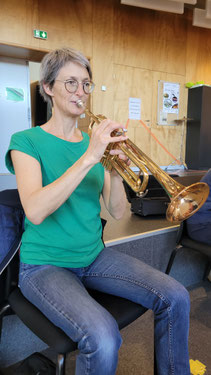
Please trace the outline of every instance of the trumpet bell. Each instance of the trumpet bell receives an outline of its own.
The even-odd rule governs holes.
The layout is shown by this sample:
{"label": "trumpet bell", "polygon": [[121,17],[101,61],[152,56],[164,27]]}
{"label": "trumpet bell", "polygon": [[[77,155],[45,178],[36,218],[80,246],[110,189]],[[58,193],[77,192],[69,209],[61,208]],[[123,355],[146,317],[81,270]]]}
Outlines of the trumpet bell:
{"label": "trumpet bell", "polygon": [[192,216],[195,212],[199,210],[202,205],[204,204],[208,197],[209,193],[209,187],[206,183],[198,182],[186,187],[180,191],[177,195],[172,198],[169,204],[166,212],[166,216],[167,220],[171,222],[178,223]]}

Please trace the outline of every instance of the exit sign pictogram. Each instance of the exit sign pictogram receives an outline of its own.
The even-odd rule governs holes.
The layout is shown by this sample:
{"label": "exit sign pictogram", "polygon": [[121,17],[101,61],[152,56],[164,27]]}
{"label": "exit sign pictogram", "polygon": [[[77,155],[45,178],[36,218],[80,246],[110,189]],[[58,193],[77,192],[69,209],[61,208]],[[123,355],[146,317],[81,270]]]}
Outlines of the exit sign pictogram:
{"label": "exit sign pictogram", "polygon": [[45,31],[37,30],[33,30],[33,34],[35,38],[37,38],[45,40],[47,39],[47,32]]}

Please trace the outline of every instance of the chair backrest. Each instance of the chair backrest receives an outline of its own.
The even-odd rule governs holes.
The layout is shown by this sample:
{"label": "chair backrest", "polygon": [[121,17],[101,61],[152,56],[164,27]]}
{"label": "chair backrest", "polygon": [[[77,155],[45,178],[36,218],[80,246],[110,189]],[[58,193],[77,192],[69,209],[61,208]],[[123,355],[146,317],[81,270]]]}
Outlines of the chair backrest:
{"label": "chair backrest", "polygon": [[190,238],[188,234],[187,227],[187,222],[185,219],[180,225],[177,238],[177,244],[184,246],[182,247],[190,248],[199,252],[203,254],[209,258],[210,260],[211,258],[211,246],[207,244],[195,240]]}
{"label": "chair backrest", "polygon": [[18,250],[20,245],[21,239],[22,234],[24,229],[24,212],[22,207],[17,189],[12,189],[10,190],[5,190],[0,192],[0,274],[2,273]]}
{"label": "chair backrest", "polygon": [[17,286],[18,281],[19,259],[19,255],[18,251],[20,246],[24,225],[24,214],[17,189],[8,190],[0,191],[0,282],[1,286],[0,291],[0,303],[4,303],[7,299],[12,290]]}

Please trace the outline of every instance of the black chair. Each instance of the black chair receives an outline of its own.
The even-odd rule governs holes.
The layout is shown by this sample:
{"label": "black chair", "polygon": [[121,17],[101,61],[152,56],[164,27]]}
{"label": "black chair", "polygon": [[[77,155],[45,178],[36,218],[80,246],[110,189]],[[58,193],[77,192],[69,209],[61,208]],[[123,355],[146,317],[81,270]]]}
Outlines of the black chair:
{"label": "black chair", "polygon": [[170,257],[166,270],[165,274],[169,274],[173,265],[176,255],[185,248],[197,251],[204,255],[207,258],[208,262],[208,267],[206,268],[204,277],[206,277],[210,268],[211,254],[211,246],[201,242],[191,239],[188,234],[187,227],[187,222],[183,221],[180,225],[177,236],[176,242],[176,246],[173,251]]}
{"label": "black chair", "polygon": [[[65,362],[66,354],[76,350],[77,348],[77,343],[73,342],[63,331],[54,325],[32,304],[24,297],[17,285],[18,279],[19,253],[19,249],[23,228],[23,222],[24,214],[20,202],[17,189],[0,191],[0,209],[0,215],[4,215],[5,207],[8,208],[7,228],[9,232],[11,246],[4,258],[2,262],[3,266],[0,268],[1,273],[1,283],[5,288],[0,300],[0,322],[4,315],[10,313],[15,313],[28,328],[51,348],[58,352],[56,367],[56,375],[65,375]],[[116,320],[120,329],[124,328],[143,314],[147,309],[137,304],[122,298],[91,290],[88,292],[104,307],[109,311]],[[4,236],[7,231],[3,231],[0,244],[4,243]],[[5,219],[0,216],[0,223]]]}

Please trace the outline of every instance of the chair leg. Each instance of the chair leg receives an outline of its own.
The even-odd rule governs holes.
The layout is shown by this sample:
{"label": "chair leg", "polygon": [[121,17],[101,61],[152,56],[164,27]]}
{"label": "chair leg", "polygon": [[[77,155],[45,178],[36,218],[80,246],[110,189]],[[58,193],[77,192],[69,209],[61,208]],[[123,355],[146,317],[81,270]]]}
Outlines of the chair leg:
{"label": "chair leg", "polygon": [[0,317],[0,342],[1,342],[2,328],[2,323],[3,317]]}
{"label": "chair leg", "polygon": [[3,317],[8,310],[9,310],[10,306],[11,305],[7,302],[3,303],[0,307],[0,317]]}
{"label": "chair leg", "polygon": [[159,374],[157,372],[157,364],[156,359],[155,348],[155,344],[154,347],[154,375],[155,375]]}
{"label": "chair leg", "polygon": [[5,314],[10,308],[10,304],[6,302],[7,303],[3,303],[0,307],[0,341],[1,341],[2,325],[2,321]]}
{"label": "chair leg", "polygon": [[165,273],[168,274],[170,273],[174,260],[179,250],[181,250],[183,247],[181,245],[177,245],[173,251],[170,257]]}
{"label": "chair leg", "polygon": [[58,354],[57,358],[56,371],[56,375],[65,375],[65,368],[66,354]]}
{"label": "chair leg", "polygon": [[[158,375],[157,366],[156,351],[155,336],[154,334],[154,371],[153,375]],[[154,330],[155,328],[155,316],[154,318]]]}

